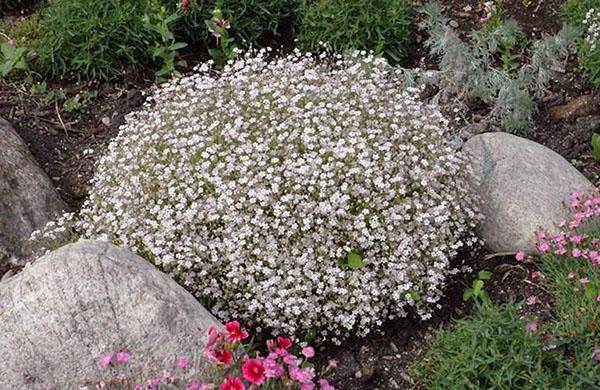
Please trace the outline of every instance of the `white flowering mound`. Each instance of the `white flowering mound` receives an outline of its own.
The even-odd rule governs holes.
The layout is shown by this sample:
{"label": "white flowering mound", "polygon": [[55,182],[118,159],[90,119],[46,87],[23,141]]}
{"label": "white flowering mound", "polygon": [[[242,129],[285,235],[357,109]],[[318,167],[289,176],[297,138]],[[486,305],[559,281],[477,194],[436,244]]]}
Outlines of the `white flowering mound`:
{"label": "white flowering mound", "polygon": [[600,41],[600,10],[596,11],[596,10],[592,8],[586,14],[583,23],[587,28],[585,40],[589,45],[592,51],[597,48],[598,41]]}
{"label": "white flowering mound", "polygon": [[299,54],[269,61],[264,52],[243,57],[216,76],[205,65],[195,74],[161,86],[142,111],[131,115],[99,163],[91,194],[74,225],[87,237],[104,237],[132,248],[172,275],[197,296],[213,301],[213,312],[222,319],[237,319],[288,334],[302,334],[313,329],[319,337],[337,340],[352,334],[365,335],[386,319],[405,316],[409,306],[426,319],[440,297],[450,269],[449,262],[459,248],[474,244],[470,232],[475,218],[463,156],[446,146],[447,122],[436,108],[419,103],[413,93],[400,89],[385,61],[357,55],[334,62]]}

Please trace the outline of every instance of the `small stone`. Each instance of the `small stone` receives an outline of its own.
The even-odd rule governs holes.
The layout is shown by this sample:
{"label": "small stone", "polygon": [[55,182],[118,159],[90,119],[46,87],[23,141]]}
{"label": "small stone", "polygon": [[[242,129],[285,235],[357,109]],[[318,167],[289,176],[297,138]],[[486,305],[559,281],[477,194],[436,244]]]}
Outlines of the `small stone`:
{"label": "small stone", "polygon": [[398,351],[399,353],[399,350],[397,346],[392,342],[390,342],[390,346],[393,351],[397,353]]}
{"label": "small stone", "polygon": [[101,121],[104,125],[108,127],[109,125],[110,127],[111,121],[109,117],[103,117],[101,120]]}
{"label": "small stone", "polygon": [[600,95],[584,95],[574,98],[565,104],[551,107],[549,111],[552,118],[554,121],[570,120],[584,116],[593,114],[599,111],[597,107],[600,107]]}
{"label": "small stone", "polygon": [[473,10],[472,6],[468,5],[466,6],[462,9],[466,12],[471,12]]}
{"label": "small stone", "polygon": [[449,23],[450,26],[454,28],[458,28],[459,27],[459,23],[457,21],[453,20],[452,19]]}

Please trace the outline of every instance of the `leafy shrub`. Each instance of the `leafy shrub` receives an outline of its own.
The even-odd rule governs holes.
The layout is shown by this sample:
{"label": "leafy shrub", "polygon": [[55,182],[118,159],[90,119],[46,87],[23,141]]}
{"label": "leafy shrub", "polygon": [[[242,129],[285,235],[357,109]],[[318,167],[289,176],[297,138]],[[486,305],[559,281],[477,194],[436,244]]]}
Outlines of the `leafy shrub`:
{"label": "leafy shrub", "polygon": [[110,0],[101,1],[95,0],[54,0],[41,12],[39,19],[40,38],[35,46],[39,56],[38,66],[43,73],[51,77],[78,77],[92,79],[106,79],[121,75],[128,66],[144,66],[152,63],[151,53],[148,48],[159,38],[145,19],[145,15],[157,13],[152,9],[150,0],[132,0],[128,1]]}
{"label": "leafy shrub", "polygon": [[[191,43],[198,43],[207,47],[214,39],[207,30],[205,20],[210,19],[215,8],[220,8],[224,17],[231,25],[229,33],[239,46],[244,47],[258,44],[262,36],[267,33],[276,34],[283,21],[293,21],[296,13],[296,0],[192,0],[184,13],[182,18],[174,27],[179,39]],[[172,11],[177,9],[179,0],[160,0],[162,4]]]}
{"label": "leafy shrub", "polygon": [[[542,97],[548,83],[552,78],[554,69],[562,69],[562,61],[569,53],[569,49],[578,36],[578,31],[574,28],[566,26],[555,36],[549,36],[529,44],[523,40],[521,28],[516,21],[510,20],[491,28],[485,28],[471,33],[469,41],[463,41],[455,30],[448,24],[449,20],[442,15],[440,7],[434,3],[430,3],[421,10],[426,15],[420,26],[430,35],[425,44],[432,55],[438,59],[439,70],[423,72],[419,70],[405,69],[406,80],[412,83],[415,79],[420,83],[432,84],[438,87],[439,93],[434,97],[434,101],[452,101],[459,104],[478,99],[489,107],[489,112],[483,122],[488,127],[516,133],[527,133],[536,106],[536,99]],[[521,62],[523,56],[530,60]]]}
{"label": "leafy shrub", "polygon": [[375,55],[384,55],[390,62],[397,63],[402,62],[406,55],[409,38],[410,12],[409,2],[404,0],[361,0],[357,1],[335,0],[306,0],[301,3],[301,19],[298,38],[298,46],[305,51],[322,51],[322,43],[327,43],[330,48],[339,53],[351,49],[372,50]]}
{"label": "leafy shrub", "polygon": [[144,110],[129,116],[120,134],[110,145],[108,154],[100,160],[90,194],[74,227],[87,237],[106,238],[135,250],[172,275],[200,298],[213,300],[213,312],[221,318],[239,318],[250,323],[294,335],[313,330],[323,338],[340,338],[355,333],[364,335],[388,318],[404,316],[411,307],[423,318],[427,318],[442,295],[451,260],[459,248],[473,244],[469,231],[475,222],[474,201],[466,181],[468,174],[462,154],[447,146],[447,122],[435,107],[421,104],[413,91],[401,90],[385,60],[355,55],[330,65],[324,59],[298,53],[268,62],[268,51],[261,51],[255,58],[250,54],[226,67],[219,78],[204,64],[197,74],[166,84],[155,93]]}

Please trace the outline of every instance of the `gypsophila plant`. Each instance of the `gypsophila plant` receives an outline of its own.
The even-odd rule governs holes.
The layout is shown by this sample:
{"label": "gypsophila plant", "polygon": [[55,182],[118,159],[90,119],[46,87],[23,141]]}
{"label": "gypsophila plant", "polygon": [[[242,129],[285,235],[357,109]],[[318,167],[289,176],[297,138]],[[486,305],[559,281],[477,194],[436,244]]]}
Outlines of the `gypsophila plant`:
{"label": "gypsophila plant", "polygon": [[[331,60],[298,53],[268,61],[268,49],[230,62],[219,75],[212,72],[208,63],[199,67],[196,74],[164,84],[151,97],[143,110],[131,115],[99,163],[90,194],[78,217],[66,216],[58,225],[59,230],[71,226],[85,237],[104,238],[137,251],[208,303],[219,318],[241,318],[249,324],[296,336],[314,330],[321,339],[337,340],[354,334],[365,335],[388,319],[406,316],[410,310],[427,320],[442,296],[453,256],[476,241],[470,233],[476,222],[475,201],[467,183],[469,174],[463,154],[447,146],[448,123],[435,106],[420,103],[416,90],[401,88],[396,72],[385,60],[354,54],[346,59],[338,56]],[[53,230],[42,235],[52,240]]]}
{"label": "gypsophila plant", "polygon": [[[439,89],[439,93],[434,97],[434,102],[446,102],[451,101],[460,106],[471,100],[479,99],[489,107],[489,112],[482,122],[488,127],[515,133],[526,133],[530,126],[533,115],[536,109],[536,100],[542,97],[548,83],[552,78],[554,71],[562,69],[562,63],[578,36],[578,29],[566,25],[557,35],[549,36],[525,45],[519,25],[514,21],[507,21],[491,28],[487,27],[471,33],[468,41],[463,41],[455,30],[449,24],[449,20],[443,16],[439,5],[431,2],[422,8],[425,18],[421,24],[421,28],[428,32],[429,37],[425,43],[432,55],[438,59],[438,70],[425,72],[405,69],[406,81],[435,84]],[[526,56],[529,60],[523,61]]]}
{"label": "gypsophila plant", "polygon": [[596,86],[600,85],[600,2],[597,9],[591,8],[586,14],[583,23],[586,32],[580,56],[581,62],[587,71],[590,81]]}

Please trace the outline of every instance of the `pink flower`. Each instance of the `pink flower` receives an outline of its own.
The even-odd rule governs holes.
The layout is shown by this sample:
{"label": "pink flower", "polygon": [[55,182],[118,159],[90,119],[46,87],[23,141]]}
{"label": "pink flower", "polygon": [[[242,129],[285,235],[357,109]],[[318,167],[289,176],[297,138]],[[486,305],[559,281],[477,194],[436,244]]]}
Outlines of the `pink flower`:
{"label": "pink flower", "polygon": [[311,358],[315,356],[315,352],[313,347],[307,346],[308,347],[304,347],[301,352],[306,358]]}
{"label": "pink flower", "polygon": [[207,331],[208,337],[205,345],[205,349],[208,349],[213,347],[220,342],[223,338],[223,334],[217,330],[217,328],[213,326],[210,326]]}
{"label": "pink flower", "polygon": [[101,362],[104,367],[108,367],[112,362],[112,355],[106,355],[102,357]]}
{"label": "pink flower", "polygon": [[138,384],[136,384],[135,386],[134,384],[133,390],[143,390],[143,389],[142,385]]}
{"label": "pink flower", "polygon": [[265,367],[260,359],[249,359],[243,364],[242,369],[243,375],[246,380],[253,384],[260,385],[265,381]]}
{"label": "pink flower", "polygon": [[160,384],[161,380],[158,378],[152,378],[148,380],[147,385],[147,389],[152,390],[156,390]]}
{"label": "pink flower", "polygon": [[290,378],[295,381],[301,384],[305,384],[311,382],[315,375],[314,370],[310,368],[306,368],[290,367],[289,370]]}
{"label": "pink flower", "polygon": [[540,302],[537,296],[533,295],[527,298],[527,305],[532,306],[538,304]]}
{"label": "pink flower", "polygon": [[285,370],[283,366],[277,362],[277,354],[274,359],[271,355],[264,360],[265,373],[266,378],[279,378],[285,374]]}
{"label": "pink flower", "polygon": [[335,390],[335,388],[331,385],[330,385],[326,379],[321,379],[319,382],[320,389],[323,390]]}
{"label": "pink flower", "polygon": [[226,377],[225,381],[223,382],[219,388],[219,390],[243,390],[246,388],[245,387],[242,381],[237,377]]}
{"label": "pink flower", "polygon": [[527,330],[532,332],[536,332],[539,330],[539,326],[536,322],[530,321],[528,321],[526,327]]}
{"label": "pink flower", "polygon": [[233,356],[232,352],[226,349],[222,348],[223,349],[219,349],[205,350],[204,355],[217,364],[221,364],[227,366],[231,365],[233,361]]}
{"label": "pink flower", "polygon": [[596,362],[600,363],[600,349],[596,349],[593,351],[592,358],[597,361]]}
{"label": "pink flower", "polygon": [[572,256],[576,258],[578,258],[582,255],[582,251],[578,248],[573,248],[572,251]]}
{"label": "pink flower", "polygon": [[190,364],[190,361],[188,360],[184,357],[178,357],[176,361],[176,367],[179,368],[183,369],[187,368]]}
{"label": "pink flower", "polygon": [[126,364],[127,363],[128,363],[130,357],[129,353],[125,352],[126,351],[121,351],[116,354],[116,358],[117,362]]}
{"label": "pink flower", "polygon": [[226,331],[228,331],[228,335],[226,337],[227,342],[231,343],[238,342],[245,339],[249,337],[248,332],[241,330],[241,324],[237,321],[232,321],[225,324]]}
{"label": "pink flower", "polygon": [[546,253],[549,249],[549,244],[545,242],[543,242],[538,244],[538,250],[542,253]]}
{"label": "pink flower", "polygon": [[188,8],[190,4],[190,0],[181,0],[181,6],[183,9],[187,9]]}
{"label": "pink flower", "polygon": [[600,302],[600,295],[599,293],[596,299],[597,302]]}
{"label": "pink flower", "polygon": [[525,252],[521,250],[520,250],[516,253],[515,257],[517,261],[523,261],[525,258]]}
{"label": "pink flower", "polygon": [[579,278],[579,282],[583,285],[585,285],[589,283],[589,278],[585,277],[580,279]]}
{"label": "pink flower", "polygon": [[199,384],[198,382],[194,381],[187,385],[185,389],[188,390],[214,390],[214,385],[212,384]]}

